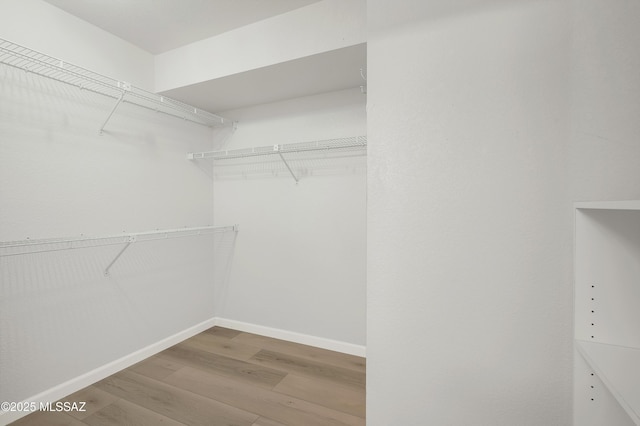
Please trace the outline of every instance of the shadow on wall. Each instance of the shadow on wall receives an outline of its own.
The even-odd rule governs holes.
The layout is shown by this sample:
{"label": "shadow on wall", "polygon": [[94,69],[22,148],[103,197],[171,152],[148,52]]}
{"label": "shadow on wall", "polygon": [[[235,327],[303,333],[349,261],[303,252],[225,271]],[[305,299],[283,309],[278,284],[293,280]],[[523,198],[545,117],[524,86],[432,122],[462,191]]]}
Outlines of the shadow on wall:
{"label": "shadow on wall", "polygon": [[592,210],[584,209],[579,212],[592,221],[592,226],[597,226],[601,232],[611,235],[620,244],[624,245],[626,251],[635,254],[624,260],[640,265],[640,262],[636,259],[640,259],[640,229],[635,224],[639,215],[636,211],[614,210]]}
{"label": "shadow on wall", "polygon": [[214,293],[214,312],[216,316],[220,316],[224,311],[225,302],[227,297],[235,249],[238,233],[234,232],[224,232],[226,233],[216,234],[215,237],[213,252],[213,271]]}
{"label": "shadow on wall", "polygon": [[73,291],[98,286],[112,286],[152,274],[157,275],[171,275],[173,271],[201,269],[210,271],[209,276],[221,285],[227,279],[235,244],[236,232],[229,231],[212,234],[192,235],[188,238],[166,240],[160,239],[139,242],[131,245],[125,253],[126,237],[115,237],[95,242],[89,239],[70,243],[64,239],[42,240],[43,244],[35,244],[31,247],[9,243],[0,243],[0,294],[4,302],[16,298],[33,298],[48,292]]}
{"label": "shadow on wall", "polygon": [[[54,243],[41,247],[30,247],[31,254],[21,247],[12,247],[10,243],[0,244],[0,370],[0,400],[23,400],[132,351],[137,350],[162,336],[185,327],[181,321],[196,322],[213,317],[217,297],[224,296],[237,232],[230,231],[177,239],[147,241],[133,244],[118,258],[122,244],[65,249],[69,244]],[[105,270],[116,257],[107,277]]]}

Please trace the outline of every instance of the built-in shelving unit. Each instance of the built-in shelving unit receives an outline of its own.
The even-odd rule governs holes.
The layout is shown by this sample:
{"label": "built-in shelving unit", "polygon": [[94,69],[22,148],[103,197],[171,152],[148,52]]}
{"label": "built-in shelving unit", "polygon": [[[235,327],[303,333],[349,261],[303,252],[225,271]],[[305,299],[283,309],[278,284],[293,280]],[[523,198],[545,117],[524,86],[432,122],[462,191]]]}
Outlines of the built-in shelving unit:
{"label": "built-in shelving unit", "polygon": [[262,158],[269,159],[278,158],[286,167],[291,176],[298,182],[300,177],[291,166],[291,161],[302,161],[306,159],[313,159],[319,156],[330,156],[334,158],[342,156],[357,156],[366,155],[367,143],[367,136],[350,137],[306,142],[272,145],[239,149],[188,153],[186,157],[190,160],[208,159],[213,160],[214,164],[228,161],[251,158]]}
{"label": "built-in shelving unit", "polygon": [[122,103],[128,103],[184,119],[204,126],[215,127],[234,124],[233,122],[217,115],[164,96],[138,88],[127,82],[114,79],[28,48],[0,38],[0,63],[15,68],[89,91],[103,95],[114,99],[116,102],[99,129],[101,133],[118,106]]}
{"label": "built-in shelving unit", "polygon": [[75,237],[11,241],[7,242],[0,242],[0,257],[14,256],[74,249],[83,249],[111,245],[122,245],[121,249],[109,264],[105,267],[104,274],[108,277],[111,268],[132,243],[147,242],[175,238],[193,237],[225,232],[238,232],[238,225],[232,226],[211,226],[171,229],[159,230],[135,233],[125,233],[117,235],[90,237],[85,236]]}
{"label": "built-in shelving unit", "polygon": [[593,426],[606,424],[627,425],[640,425],[640,201],[583,202],[575,204],[575,324],[574,425]]}

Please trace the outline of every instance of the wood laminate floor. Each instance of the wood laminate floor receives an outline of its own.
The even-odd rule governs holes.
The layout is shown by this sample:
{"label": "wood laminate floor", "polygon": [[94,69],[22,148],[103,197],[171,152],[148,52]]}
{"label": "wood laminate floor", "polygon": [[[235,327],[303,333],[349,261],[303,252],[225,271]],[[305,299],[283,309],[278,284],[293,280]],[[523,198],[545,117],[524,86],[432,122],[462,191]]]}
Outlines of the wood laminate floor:
{"label": "wood laminate floor", "polygon": [[365,359],[358,357],[219,327],[214,327],[73,394],[61,401],[70,403],[86,401],[86,411],[54,412],[35,412],[11,424],[18,426],[34,425],[61,426],[161,425],[254,426],[298,426],[365,425]]}

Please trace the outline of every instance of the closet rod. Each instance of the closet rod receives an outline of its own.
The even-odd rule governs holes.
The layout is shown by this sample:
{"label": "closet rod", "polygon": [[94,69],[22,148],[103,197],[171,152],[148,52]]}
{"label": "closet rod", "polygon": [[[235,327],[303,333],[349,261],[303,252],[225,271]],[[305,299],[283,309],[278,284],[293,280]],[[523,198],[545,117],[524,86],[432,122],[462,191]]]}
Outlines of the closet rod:
{"label": "closet rod", "polygon": [[135,87],[129,83],[111,78],[14,43],[4,39],[0,38],[0,63],[28,72],[89,91],[116,99],[126,96],[124,102],[177,117],[198,124],[213,127],[233,125],[233,121],[170,98]]}

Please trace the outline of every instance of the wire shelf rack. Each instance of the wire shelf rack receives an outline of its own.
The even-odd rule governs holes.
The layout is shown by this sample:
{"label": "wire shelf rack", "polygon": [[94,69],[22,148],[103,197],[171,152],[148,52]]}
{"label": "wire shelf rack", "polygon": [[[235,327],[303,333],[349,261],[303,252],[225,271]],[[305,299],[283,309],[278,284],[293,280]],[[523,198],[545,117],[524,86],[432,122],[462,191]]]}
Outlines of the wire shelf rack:
{"label": "wire shelf rack", "polygon": [[124,245],[112,261],[106,267],[104,271],[105,276],[109,276],[109,270],[132,243],[153,241],[165,239],[190,237],[228,232],[238,232],[238,225],[232,226],[211,226],[171,229],[132,233],[125,233],[117,235],[90,237],[85,236],[43,239],[29,239],[16,241],[0,242],[0,257],[5,257],[59,251],[63,250],[80,249],[112,245]]}
{"label": "wire shelf rack", "polygon": [[241,164],[238,160],[247,159],[253,159],[257,162],[262,157],[263,161],[271,163],[276,162],[283,164],[290,175],[298,182],[299,174],[292,168],[292,163],[306,160],[335,159],[343,157],[362,156],[366,155],[367,149],[367,136],[356,136],[352,137],[295,143],[273,145],[239,149],[188,153],[186,157],[190,160],[211,159],[215,163]]}
{"label": "wire shelf rack", "polygon": [[128,103],[210,127],[217,127],[234,124],[233,122],[222,117],[171,98],[138,88],[127,82],[114,79],[17,44],[4,39],[0,38],[0,63],[12,67],[85,90],[115,99],[116,103],[101,128],[101,132],[120,103]]}

